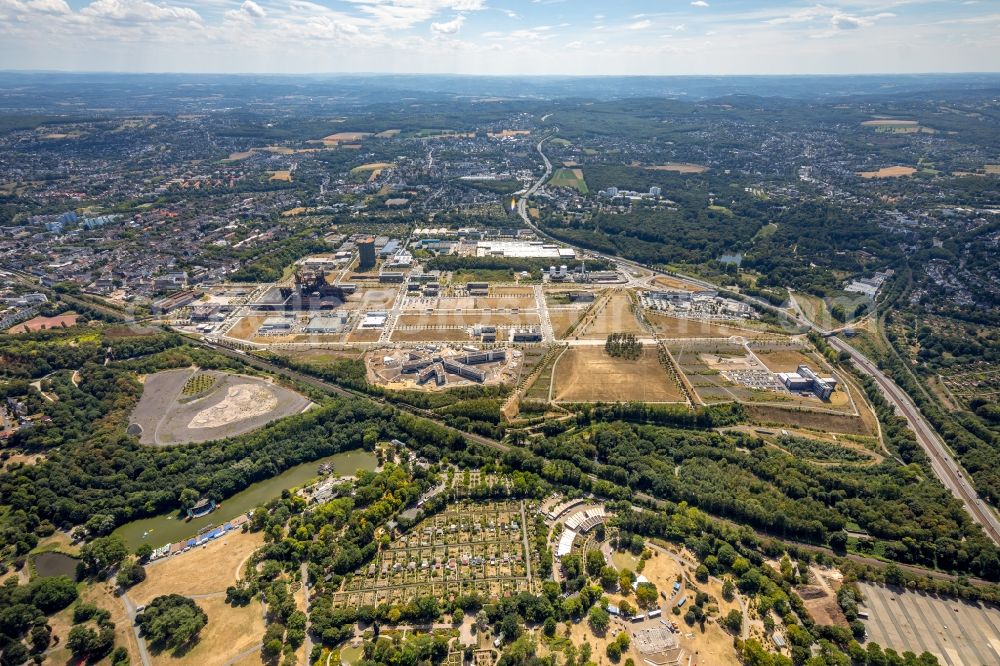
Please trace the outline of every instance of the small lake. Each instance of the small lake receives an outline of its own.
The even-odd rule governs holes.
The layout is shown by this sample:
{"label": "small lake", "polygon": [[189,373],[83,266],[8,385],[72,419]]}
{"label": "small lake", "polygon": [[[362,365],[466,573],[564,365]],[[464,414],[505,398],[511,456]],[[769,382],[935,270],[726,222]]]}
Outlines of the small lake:
{"label": "small lake", "polygon": [[318,467],[322,464],[331,464],[336,474],[351,475],[360,469],[374,470],[377,464],[375,454],[362,450],[357,450],[337,454],[293,467],[274,477],[251,485],[244,490],[224,500],[218,509],[205,516],[185,522],[176,512],[134,521],[121,526],[113,532],[122,538],[131,551],[146,541],[155,548],[170,543],[193,537],[203,528],[222,524],[280,495],[283,490],[301,486],[318,476]]}
{"label": "small lake", "polygon": [[37,555],[32,558],[32,562],[38,578],[46,578],[60,576],[67,576],[72,580],[76,580],[76,572],[78,559],[62,553],[56,552],[45,552]]}

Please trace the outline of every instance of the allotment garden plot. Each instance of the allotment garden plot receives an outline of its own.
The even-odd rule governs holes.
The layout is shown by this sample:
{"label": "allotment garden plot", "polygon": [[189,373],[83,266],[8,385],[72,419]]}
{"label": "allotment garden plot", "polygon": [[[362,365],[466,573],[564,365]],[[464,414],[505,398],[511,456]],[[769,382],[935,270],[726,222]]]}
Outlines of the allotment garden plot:
{"label": "allotment garden plot", "polygon": [[415,597],[432,595],[440,599],[474,593],[494,598],[524,591],[538,591],[539,581],[533,577],[525,521],[534,515],[534,508],[521,501],[506,501],[494,503],[461,502],[424,520],[380,551],[372,563],[347,576],[333,599],[334,606],[353,607],[385,603],[402,604]]}

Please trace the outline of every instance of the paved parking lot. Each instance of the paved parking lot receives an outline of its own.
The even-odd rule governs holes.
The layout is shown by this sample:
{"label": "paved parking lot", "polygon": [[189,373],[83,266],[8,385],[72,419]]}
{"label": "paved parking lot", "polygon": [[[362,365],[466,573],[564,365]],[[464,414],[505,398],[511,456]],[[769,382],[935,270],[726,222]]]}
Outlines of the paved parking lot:
{"label": "paved parking lot", "polygon": [[910,650],[918,654],[925,650],[936,655],[943,666],[994,666],[1000,663],[1000,610],[955,599],[936,597],[894,588],[858,583],[866,601],[860,608],[869,613],[869,619],[864,621],[870,639],[884,647],[890,647],[900,652]]}

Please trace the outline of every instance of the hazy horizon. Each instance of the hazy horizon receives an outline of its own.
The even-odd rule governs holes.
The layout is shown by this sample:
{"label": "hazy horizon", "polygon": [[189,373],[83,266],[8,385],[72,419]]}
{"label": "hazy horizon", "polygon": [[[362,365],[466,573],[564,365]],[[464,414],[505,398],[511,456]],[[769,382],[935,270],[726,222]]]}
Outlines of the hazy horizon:
{"label": "hazy horizon", "polygon": [[1000,69],[1000,14],[995,3],[975,0],[840,0],[830,3],[765,0],[628,0],[613,4],[589,0],[169,0],[0,0],[0,62],[5,70],[23,70],[140,73],[294,74],[341,73],[575,76],[584,75],[835,75],[993,72]]}

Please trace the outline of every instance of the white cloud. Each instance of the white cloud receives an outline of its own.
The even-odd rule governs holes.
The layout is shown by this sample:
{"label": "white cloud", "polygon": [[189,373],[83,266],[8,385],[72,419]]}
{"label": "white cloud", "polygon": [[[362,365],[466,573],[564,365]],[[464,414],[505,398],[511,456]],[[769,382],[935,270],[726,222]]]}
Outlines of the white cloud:
{"label": "white cloud", "polygon": [[225,18],[238,21],[252,21],[258,19],[262,19],[266,17],[267,13],[261,6],[252,0],[245,0],[238,9],[232,10],[225,12]]}
{"label": "white cloud", "polygon": [[97,0],[80,10],[80,15],[93,18],[125,23],[140,23],[179,21],[194,22],[201,22],[201,17],[195,10],[188,7],[155,4],[146,0]]}
{"label": "white cloud", "polygon": [[865,20],[859,17],[845,14],[835,14],[831,19],[832,26],[837,29],[844,30],[856,29],[862,27],[866,24]]}
{"label": "white cloud", "polygon": [[464,15],[459,15],[450,21],[444,22],[436,22],[431,24],[431,30],[436,33],[441,34],[455,34],[459,32],[465,20]]}
{"label": "white cloud", "polygon": [[695,0],[690,3],[692,6],[705,8],[709,7],[709,3],[704,0]]}
{"label": "white cloud", "polygon": [[652,24],[651,20],[645,19],[627,25],[625,29],[634,30],[643,30],[649,28]]}
{"label": "white cloud", "polygon": [[265,11],[262,7],[252,0],[245,0],[240,7],[241,12],[255,18],[262,18],[267,15]]}

